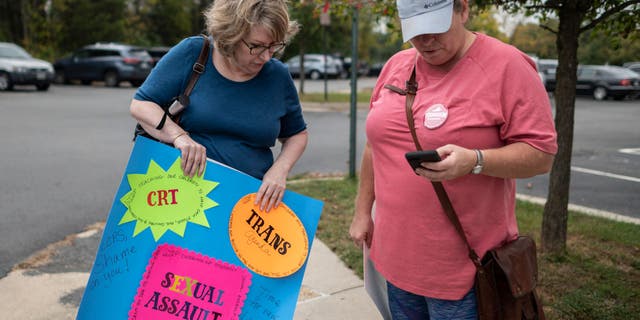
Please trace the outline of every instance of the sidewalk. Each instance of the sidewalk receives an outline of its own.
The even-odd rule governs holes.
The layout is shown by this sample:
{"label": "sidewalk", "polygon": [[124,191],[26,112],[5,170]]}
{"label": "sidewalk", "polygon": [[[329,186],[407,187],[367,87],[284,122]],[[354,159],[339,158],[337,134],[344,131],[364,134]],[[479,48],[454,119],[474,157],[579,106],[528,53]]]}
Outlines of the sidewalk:
{"label": "sidewalk", "polygon": [[[20,264],[4,278],[0,279],[0,310],[2,310],[2,319],[11,320],[51,320],[74,319],[79,305],[100,240],[104,224],[99,223],[90,227],[83,233],[71,235],[58,243],[52,244]],[[375,307],[364,290],[363,282],[350,270],[320,240],[314,239],[294,317],[295,320],[318,320],[322,319],[343,320],[374,320],[381,319]]]}

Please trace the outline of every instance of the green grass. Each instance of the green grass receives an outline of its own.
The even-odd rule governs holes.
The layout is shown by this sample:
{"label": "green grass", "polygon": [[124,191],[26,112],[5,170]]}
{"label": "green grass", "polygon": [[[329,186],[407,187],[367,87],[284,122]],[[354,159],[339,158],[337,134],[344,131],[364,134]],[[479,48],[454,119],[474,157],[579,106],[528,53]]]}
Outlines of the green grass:
{"label": "green grass", "polygon": [[[544,302],[547,319],[612,319],[640,319],[640,226],[589,216],[574,212],[570,212],[568,220],[567,253],[560,256],[552,256],[539,253],[539,282],[538,291]],[[325,201],[316,236],[343,260],[346,265],[362,278],[362,252],[353,245],[348,235],[348,231],[354,208],[354,200],[357,190],[357,181],[353,179],[336,179],[332,180],[302,180],[289,182],[289,189]],[[535,204],[518,201],[516,211],[520,232],[531,236],[540,244],[540,232],[543,208]]]}

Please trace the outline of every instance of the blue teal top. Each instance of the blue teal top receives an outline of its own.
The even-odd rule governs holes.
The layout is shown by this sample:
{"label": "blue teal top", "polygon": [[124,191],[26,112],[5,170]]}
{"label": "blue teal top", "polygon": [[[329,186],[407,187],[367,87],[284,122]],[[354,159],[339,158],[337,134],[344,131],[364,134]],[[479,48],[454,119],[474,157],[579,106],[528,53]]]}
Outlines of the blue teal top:
{"label": "blue teal top", "polygon": [[[190,103],[183,113],[180,124],[183,129],[189,132],[192,139],[206,147],[207,157],[223,163],[257,178],[261,179],[273,163],[273,155],[270,148],[274,146],[276,139],[290,137],[306,129],[296,88],[286,66],[275,58],[268,61],[254,78],[243,82],[232,81],[222,76],[215,68],[210,54],[204,72],[199,78],[190,96]],[[203,44],[202,37],[190,37],[183,40],[169,51],[158,63],[135,95],[136,100],[151,101],[161,106],[167,106],[172,100],[183,92],[188,82],[193,65],[198,56]]]}

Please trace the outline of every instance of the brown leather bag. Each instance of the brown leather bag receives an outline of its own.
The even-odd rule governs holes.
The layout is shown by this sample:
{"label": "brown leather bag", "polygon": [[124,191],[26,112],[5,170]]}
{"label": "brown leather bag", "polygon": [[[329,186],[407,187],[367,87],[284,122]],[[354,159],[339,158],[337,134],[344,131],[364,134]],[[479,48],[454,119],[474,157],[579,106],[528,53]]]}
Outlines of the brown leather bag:
{"label": "brown leather bag", "polygon": [[[447,216],[466,245],[469,257],[476,267],[475,291],[477,302],[479,320],[545,320],[542,305],[536,293],[537,271],[536,244],[530,237],[522,236],[499,247],[488,251],[481,260],[470,245],[461,224],[446,192],[441,182],[431,181],[439,200]],[[405,107],[407,120],[412,137],[417,150],[423,150],[417,138],[412,111],[412,106],[418,87],[415,77],[415,64],[410,78],[406,83],[406,89],[401,89],[391,85],[385,85],[385,87],[395,92],[406,96],[406,103]]]}
{"label": "brown leather bag", "polygon": [[477,300],[479,319],[511,319],[544,320],[545,318],[542,306],[536,293],[537,273],[536,245],[531,237],[521,236],[516,239],[486,253],[477,269],[475,287]]}

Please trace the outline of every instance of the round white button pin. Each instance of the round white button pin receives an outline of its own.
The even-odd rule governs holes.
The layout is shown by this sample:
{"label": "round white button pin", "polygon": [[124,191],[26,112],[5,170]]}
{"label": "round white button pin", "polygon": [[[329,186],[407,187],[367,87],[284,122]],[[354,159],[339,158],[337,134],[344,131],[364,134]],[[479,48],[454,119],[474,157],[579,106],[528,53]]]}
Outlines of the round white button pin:
{"label": "round white button pin", "polygon": [[448,117],[448,109],[442,104],[435,104],[430,106],[425,113],[424,126],[429,129],[436,129],[444,124]]}

